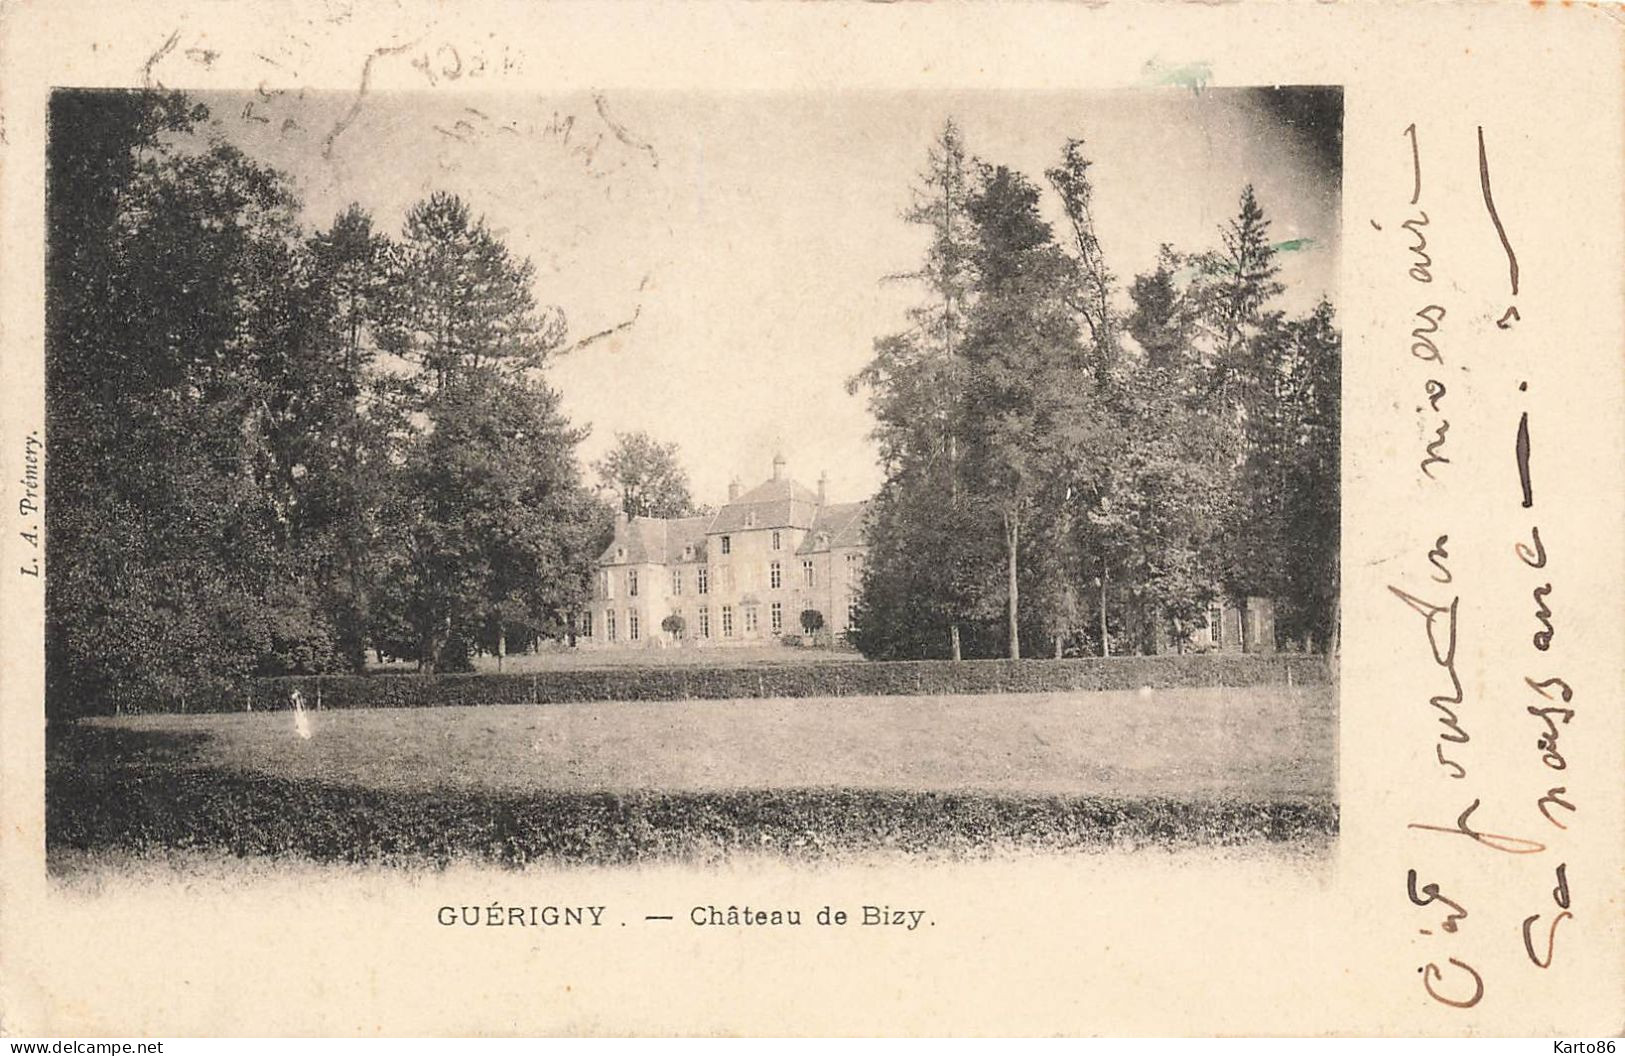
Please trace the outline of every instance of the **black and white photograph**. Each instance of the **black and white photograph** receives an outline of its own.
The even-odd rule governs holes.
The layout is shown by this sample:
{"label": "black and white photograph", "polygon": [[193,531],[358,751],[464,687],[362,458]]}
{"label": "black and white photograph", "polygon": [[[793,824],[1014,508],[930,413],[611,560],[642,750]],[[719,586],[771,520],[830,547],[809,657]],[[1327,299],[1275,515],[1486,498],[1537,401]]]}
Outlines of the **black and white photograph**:
{"label": "black and white photograph", "polygon": [[989,858],[1188,849],[1317,858],[1337,840],[1342,91],[1334,86],[1205,88],[1200,69],[1165,69],[1159,86],[1111,92],[597,93],[541,96],[58,89],[49,98],[46,210],[46,439],[52,454],[46,592],[46,841],[52,873],[301,861],[420,870],[468,861],[505,866]]}

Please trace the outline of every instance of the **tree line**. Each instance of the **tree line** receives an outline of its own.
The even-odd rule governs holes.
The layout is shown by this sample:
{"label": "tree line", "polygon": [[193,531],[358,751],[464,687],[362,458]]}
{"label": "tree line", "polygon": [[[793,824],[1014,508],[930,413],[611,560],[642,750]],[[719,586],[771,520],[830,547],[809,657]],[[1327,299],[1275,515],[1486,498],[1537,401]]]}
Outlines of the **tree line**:
{"label": "tree line", "polygon": [[564,313],[535,303],[533,273],[457,195],[435,192],[411,207],[393,236],[354,204],[321,230],[304,231],[290,179],[208,133],[208,109],[179,93],[69,92],[54,93],[49,110],[46,369],[50,483],[46,642],[52,711],[111,710],[117,701],[166,700],[264,675],[362,670],[370,656],[414,659],[426,670],[466,670],[471,651],[503,652],[538,639],[566,637],[590,590],[593,560],[609,537],[612,511],[583,480],[575,449],[585,432],[569,423],[539,370],[566,346]]}
{"label": "tree line", "polygon": [[1155,267],[1123,285],[1105,260],[1095,228],[1097,205],[1084,141],[1067,141],[1041,184],[1019,171],[973,157],[951,119],[936,138],[902,219],[929,234],[924,260],[908,277],[921,293],[902,330],[876,339],[872,359],[849,385],[868,394],[886,480],[872,507],[865,579],[853,639],[869,657],[890,658],[1148,653],[1163,640],[1183,649],[1220,597],[1270,596],[1281,644],[1306,650],[1335,650],[1338,591],[1340,336],[1329,300],[1296,318],[1275,307],[1283,288],[1266,213],[1249,184],[1214,247],[1188,253],[1163,244]]}

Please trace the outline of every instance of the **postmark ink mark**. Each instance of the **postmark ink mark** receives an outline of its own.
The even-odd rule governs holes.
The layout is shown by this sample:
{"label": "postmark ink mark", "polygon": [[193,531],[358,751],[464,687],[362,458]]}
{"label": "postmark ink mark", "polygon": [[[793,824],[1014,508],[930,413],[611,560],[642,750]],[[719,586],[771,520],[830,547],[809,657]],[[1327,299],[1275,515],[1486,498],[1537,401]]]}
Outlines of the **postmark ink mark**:
{"label": "postmark ink mark", "polygon": [[351,124],[359,113],[364,100],[368,92],[373,65],[378,58],[401,53],[415,45],[415,40],[399,45],[376,48],[369,54],[364,62],[357,92],[350,106],[338,120],[323,141],[322,156],[325,160],[331,157],[334,143],[339,135]]}
{"label": "postmark ink mark", "polygon": [[648,153],[653,168],[659,168],[658,155],[652,145],[635,137],[621,124],[610,115],[606,98],[602,92],[593,92],[594,106],[599,116],[622,144]]}
{"label": "postmark ink mark", "polygon": [[157,81],[153,72],[156,65],[177,46],[181,32],[177,28],[168,38],[147,60],[143,66],[143,84],[147,89],[164,88],[163,84]]}

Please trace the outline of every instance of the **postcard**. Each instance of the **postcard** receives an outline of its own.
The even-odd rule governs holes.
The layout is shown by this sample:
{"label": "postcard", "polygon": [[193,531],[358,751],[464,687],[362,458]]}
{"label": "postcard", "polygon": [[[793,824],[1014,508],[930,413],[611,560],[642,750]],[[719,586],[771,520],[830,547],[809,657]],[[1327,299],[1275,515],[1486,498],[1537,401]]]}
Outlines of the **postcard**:
{"label": "postcard", "polygon": [[5,416],[0,1029],[15,1037],[674,1035],[1538,1035],[1581,1046],[1617,1034],[1625,1014],[1623,506],[1625,168],[1620,9],[1599,4],[352,4],[332,0],[235,7],[155,2],[14,4],[0,18]]}

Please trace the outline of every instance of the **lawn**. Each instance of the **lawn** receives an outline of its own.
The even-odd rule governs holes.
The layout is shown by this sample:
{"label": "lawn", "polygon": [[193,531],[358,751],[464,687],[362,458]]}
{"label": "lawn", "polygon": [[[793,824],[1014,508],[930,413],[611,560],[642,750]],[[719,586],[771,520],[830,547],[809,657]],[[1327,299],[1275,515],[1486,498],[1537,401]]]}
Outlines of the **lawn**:
{"label": "lawn", "polygon": [[502,860],[630,861],[656,857],[715,859],[748,848],[811,857],[886,849],[948,854],[1154,842],[1172,845],[1325,839],[1335,830],[1335,696],[1329,686],[972,696],[822,698],[329,711],[311,714],[312,738],[297,737],[289,712],[150,716],[87,720],[50,736],[47,816],[52,847],[141,850],[187,847],[348,860],[486,858]]}

